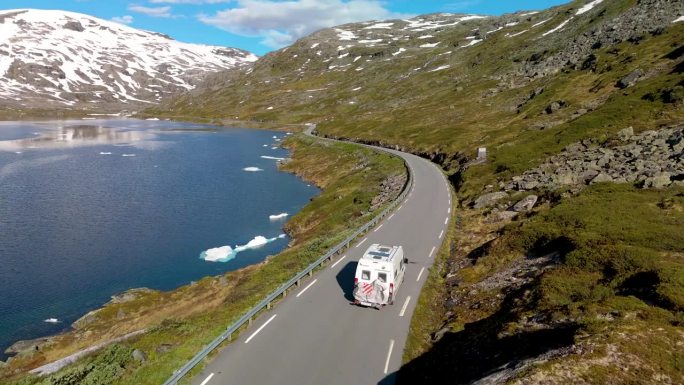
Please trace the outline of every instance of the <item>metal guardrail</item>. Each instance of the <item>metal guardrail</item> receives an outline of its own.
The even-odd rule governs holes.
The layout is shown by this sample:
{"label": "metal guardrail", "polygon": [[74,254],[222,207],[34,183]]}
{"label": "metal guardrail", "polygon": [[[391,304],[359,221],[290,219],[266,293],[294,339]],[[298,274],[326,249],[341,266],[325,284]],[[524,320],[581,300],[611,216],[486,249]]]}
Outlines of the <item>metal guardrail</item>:
{"label": "metal guardrail", "polygon": [[[163,385],[175,385],[193,368],[217,347],[226,340],[230,340],[235,332],[246,323],[251,323],[255,316],[264,309],[270,309],[272,302],[276,300],[281,294],[284,298],[291,287],[299,284],[300,280],[307,275],[312,276],[315,269],[328,261],[331,261],[334,256],[339,254],[350,246],[355,239],[377,225],[380,221],[400,203],[406,198],[413,185],[413,177],[411,167],[404,161],[408,177],[401,194],[385,209],[347,238],[339,243],[318,259],[270,294],[231,325],[220,335],[207,345],[190,360],[172,375]],[[385,149],[372,146],[373,150],[391,153]],[[310,129],[307,134],[313,136]]]}

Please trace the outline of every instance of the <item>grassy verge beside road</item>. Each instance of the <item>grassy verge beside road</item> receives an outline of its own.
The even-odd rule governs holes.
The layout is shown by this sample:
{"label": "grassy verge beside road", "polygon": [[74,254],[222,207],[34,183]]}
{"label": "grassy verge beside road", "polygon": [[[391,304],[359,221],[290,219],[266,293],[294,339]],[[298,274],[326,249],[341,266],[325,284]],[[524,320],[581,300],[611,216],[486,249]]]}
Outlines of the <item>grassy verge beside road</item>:
{"label": "grassy verge beside road", "polygon": [[[405,175],[405,167],[401,159],[354,145],[328,142],[297,135],[287,140],[284,145],[293,150],[292,160],[284,165],[283,169],[297,174],[321,187],[324,191],[289,221],[285,229],[293,239],[288,249],[260,264],[215,277],[209,277],[169,292],[147,291],[132,291],[126,300],[110,304],[81,318],[75,331],[55,337],[35,351],[18,356],[0,371],[0,382],[25,385],[44,384],[153,384],[158,385],[235,320],[268,294],[371,218],[400,193],[400,189],[384,196],[384,203],[373,199],[381,194],[383,182]],[[57,359],[94,344],[140,329],[148,329],[143,335],[115,344],[52,375],[42,378],[22,374],[28,369]],[[146,356],[142,361],[131,358],[135,348]]]}

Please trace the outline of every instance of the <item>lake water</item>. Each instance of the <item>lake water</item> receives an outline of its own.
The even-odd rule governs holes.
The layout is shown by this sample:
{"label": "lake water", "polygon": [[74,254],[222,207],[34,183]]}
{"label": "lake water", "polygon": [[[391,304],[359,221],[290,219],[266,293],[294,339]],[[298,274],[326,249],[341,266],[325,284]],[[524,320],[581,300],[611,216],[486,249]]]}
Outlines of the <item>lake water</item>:
{"label": "lake water", "polygon": [[[276,147],[286,135],[281,132],[239,129],[227,129],[183,123],[119,119],[30,123],[0,122],[0,353],[16,340],[34,338],[64,330],[78,317],[108,301],[111,295],[136,287],[169,290],[208,275],[216,275],[255,263],[284,249],[289,241],[281,232],[285,219],[271,220],[268,216],[283,213],[295,214],[319,191],[293,175],[278,171],[276,158],[288,157],[287,150]],[[199,258],[202,251],[223,246],[247,245],[257,236],[266,237],[270,242],[258,248],[243,247],[241,252],[228,262],[210,262]],[[59,319],[58,323],[43,322],[51,318]]]}

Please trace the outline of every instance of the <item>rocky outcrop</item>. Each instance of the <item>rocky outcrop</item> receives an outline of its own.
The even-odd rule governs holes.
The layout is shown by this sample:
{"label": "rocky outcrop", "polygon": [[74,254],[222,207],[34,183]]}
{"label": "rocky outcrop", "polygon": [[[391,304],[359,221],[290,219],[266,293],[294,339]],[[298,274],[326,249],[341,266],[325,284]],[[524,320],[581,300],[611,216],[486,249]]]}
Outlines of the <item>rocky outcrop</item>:
{"label": "rocky outcrop", "polygon": [[537,168],[527,171],[523,175],[514,177],[512,181],[505,185],[505,190],[515,190],[522,191],[536,189],[544,189],[555,190],[564,186],[580,186],[602,182],[631,183],[644,188],[661,188],[673,185],[684,185],[684,124],[676,127],[663,128],[657,131],[645,131],[635,136],[632,127],[621,130],[616,136],[611,145],[599,146],[589,141],[576,142],[566,147],[562,153],[551,158]]}
{"label": "rocky outcrop", "polygon": [[373,212],[387,202],[391,201],[400,194],[407,181],[407,177],[406,174],[402,174],[398,175],[394,175],[389,177],[381,183],[381,189],[379,194],[372,199],[370,208],[370,212]]}
{"label": "rocky outcrop", "polygon": [[500,192],[494,192],[483,195],[479,197],[474,201],[473,208],[478,209],[483,208],[490,207],[494,205],[499,201],[508,197],[508,193],[499,191]]}

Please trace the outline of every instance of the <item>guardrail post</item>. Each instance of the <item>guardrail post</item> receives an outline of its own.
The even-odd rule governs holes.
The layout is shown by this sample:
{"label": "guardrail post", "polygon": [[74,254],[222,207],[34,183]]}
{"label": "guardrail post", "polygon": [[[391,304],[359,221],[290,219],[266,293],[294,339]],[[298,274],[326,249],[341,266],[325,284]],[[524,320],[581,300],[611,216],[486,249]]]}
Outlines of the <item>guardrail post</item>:
{"label": "guardrail post", "polygon": [[267,306],[267,310],[270,310],[271,308],[271,302],[268,302],[266,308]]}
{"label": "guardrail post", "polygon": [[297,280],[296,282],[296,286],[299,287],[300,285],[300,280]]}
{"label": "guardrail post", "polygon": [[251,316],[248,321],[248,326],[251,326],[253,322],[253,318]]}
{"label": "guardrail post", "polygon": [[283,298],[285,298],[287,294],[287,290],[284,290],[282,294],[283,296]]}
{"label": "guardrail post", "polygon": [[308,273],[309,277],[312,277],[313,273],[313,270],[310,270]]}

